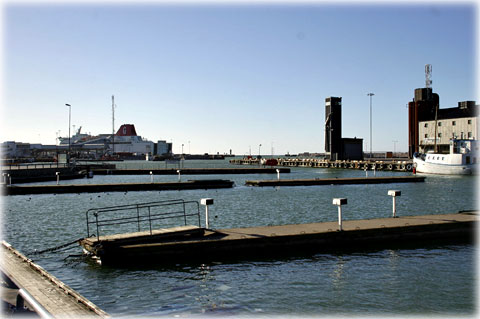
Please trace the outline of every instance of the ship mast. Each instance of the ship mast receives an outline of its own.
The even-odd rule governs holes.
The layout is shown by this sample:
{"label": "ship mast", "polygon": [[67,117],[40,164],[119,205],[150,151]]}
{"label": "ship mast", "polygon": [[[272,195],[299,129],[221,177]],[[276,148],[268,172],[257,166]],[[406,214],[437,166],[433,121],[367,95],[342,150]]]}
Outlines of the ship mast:
{"label": "ship mast", "polygon": [[[426,64],[425,67],[425,80],[426,88],[431,88],[432,80],[431,81],[432,71],[432,65],[430,64]],[[436,104],[435,107],[435,116],[434,135],[434,153],[437,153],[437,130],[438,108],[438,104]]]}
{"label": "ship mast", "polygon": [[114,95],[112,95],[112,155],[115,154],[115,121],[114,110],[115,106],[114,101]]}

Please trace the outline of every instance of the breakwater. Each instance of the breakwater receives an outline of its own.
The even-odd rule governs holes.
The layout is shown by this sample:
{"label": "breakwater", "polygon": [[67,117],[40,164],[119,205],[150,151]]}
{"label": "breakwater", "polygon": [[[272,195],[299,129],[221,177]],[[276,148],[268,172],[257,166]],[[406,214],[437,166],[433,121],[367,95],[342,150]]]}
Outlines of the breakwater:
{"label": "breakwater", "polygon": [[[310,158],[277,158],[277,166],[292,167],[330,168],[350,169],[367,170],[390,171],[397,171],[408,172],[413,170],[413,162],[410,160],[394,160],[390,161],[370,160],[348,160],[334,161]],[[230,164],[237,165],[263,165],[261,160],[254,158],[245,158],[241,159],[234,159],[230,160]]]}

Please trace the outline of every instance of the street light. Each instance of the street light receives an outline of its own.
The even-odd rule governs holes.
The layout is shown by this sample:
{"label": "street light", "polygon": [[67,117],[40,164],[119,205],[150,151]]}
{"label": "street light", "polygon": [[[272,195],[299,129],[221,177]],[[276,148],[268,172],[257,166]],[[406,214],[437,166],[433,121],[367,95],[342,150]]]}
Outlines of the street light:
{"label": "street light", "polygon": [[396,140],[391,141],[393,142],[393,155],[391,156],[395,157],[396,149],[396,143],[399,141]]}
{"label": "street light", "polygon": [[258,157],[260,158],[260,149],[262,145],[263,144],[259,144],[259,151],[258,155],[259,153]]}
{"label": "street light", "polygon": [[69,138],[69,145],[67,157],[67,162],[69,165],[70,161],[70,157],[71,143],[70,131],[71,123],[71,105],[66,103],[65,105],[69,107]]}
{"label": "street light", "polygon": [[370,158],[372,158],[372,96],[374,96],[374,93],[369,93],[367,94],[370,98]]}

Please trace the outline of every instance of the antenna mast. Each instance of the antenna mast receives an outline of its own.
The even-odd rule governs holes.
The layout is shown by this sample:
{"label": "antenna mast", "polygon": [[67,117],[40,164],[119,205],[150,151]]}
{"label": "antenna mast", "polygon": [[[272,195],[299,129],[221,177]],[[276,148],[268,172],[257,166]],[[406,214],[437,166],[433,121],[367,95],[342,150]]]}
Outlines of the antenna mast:
{"label": "antenna mast", "polygon": [[431,81],[432,71],[432,65],[430,64],[426,64],[425,67],[425,87],[427,88],[431,88],[432,80]]}

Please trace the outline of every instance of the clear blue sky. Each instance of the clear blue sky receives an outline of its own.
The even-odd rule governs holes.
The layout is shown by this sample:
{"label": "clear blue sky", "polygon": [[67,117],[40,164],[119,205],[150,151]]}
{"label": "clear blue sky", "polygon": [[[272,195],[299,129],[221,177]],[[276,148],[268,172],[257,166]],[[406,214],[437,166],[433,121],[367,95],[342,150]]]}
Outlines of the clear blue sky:
{"label": "clear blue sky", "polygon": [[262,144],[261,153],[270,155],[272,144],[275,154],[324,151],[325,97],[340,95],[343,99],[343,137],[361,137],[369,150],[369,92],[373,92],[373,151],[392,150],[396,140],[396,151],[407,151],[407,104],[413,97],[415,88],[424,87],[424,65],[433,64],[433,90],[440,94],[440,108],[456,106],[458,101],[476,100],[477,34],[477,7],[474,3],[450,4],[437,3],[357,4],[334,5],[320,2],[298,5],[291,3],[274,5],[258,3],[236,5],[206,4],[194,5],[113,3],[107,4],[16,4],[9,2],[3,8],[3,109],[0,141],[12,140],[33,143],[54,144],[57,132],[62,136],[68,136],[68,103],[72,105],[72,124],[93,135],[112,131],[111,94],[116,95],[115,128],[124,123],[135,124],[138,134],[153,141],[162,140],[173,141],[175,154],[187,149],[190,141],[191,153],[222,153],[232,151],[236,154],[258,153],[258,145]]}

